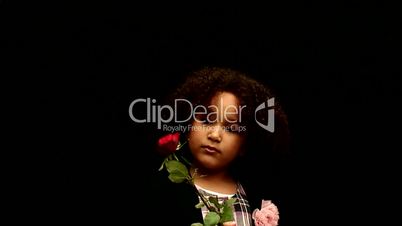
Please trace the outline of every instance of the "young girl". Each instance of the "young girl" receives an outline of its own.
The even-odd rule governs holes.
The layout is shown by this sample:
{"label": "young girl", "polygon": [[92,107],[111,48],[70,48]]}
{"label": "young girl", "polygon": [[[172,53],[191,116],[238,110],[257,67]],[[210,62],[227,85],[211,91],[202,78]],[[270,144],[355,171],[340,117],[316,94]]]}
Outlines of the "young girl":
{"label": "young girl", "polygon": [[[263,84],[237,71],[223,68],[206,68],[192,73],[170,98],[171,105],[175,107],[177,121],[167,125],[163,128],[181,128],[181,143],[186,143],[180,151],[191,161],[190,173],[194,178],[194,184],[198,191],[206,197],[214,196],[218,198],[220,202],[230,198],[236,198],[233,208],[235,225],[253,225],[252,213],[254,209],[260,208],[263,199],[276,201],[275,183],[270,183],[275,176],[276,161],[281,152],[287,150],[289,135],[286,116],[279,105],[278,100]],[[200,209],[194,207],[200,200],[196,193],[188,185],[172,183],[164,174],[161,179],[153,183],[150,204],[146,208],[157,210],[154,219],[150,219],[150,224],[185,225],[190,225],[195,222],[202,222],[208,210],[205,206]],[[273,130],[267,130],[267,125],[274,125]],[[268,114],[271,109],[275,114]],[[280,206],[279,199],[275,205]]]}

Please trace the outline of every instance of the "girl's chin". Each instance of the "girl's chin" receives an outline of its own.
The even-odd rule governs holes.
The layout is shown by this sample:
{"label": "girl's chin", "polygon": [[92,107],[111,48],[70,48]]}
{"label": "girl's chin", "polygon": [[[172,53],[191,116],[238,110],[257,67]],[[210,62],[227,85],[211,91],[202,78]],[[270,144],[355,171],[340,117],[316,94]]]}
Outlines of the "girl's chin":
{"label": "girl's chin", "polygon": [[213,160],[209,159],[201,159],[197,165],[196,163],[196,167],[201,169],[201,170],[209,172],[220,171],[223,167],[221,163],[216,159]]}

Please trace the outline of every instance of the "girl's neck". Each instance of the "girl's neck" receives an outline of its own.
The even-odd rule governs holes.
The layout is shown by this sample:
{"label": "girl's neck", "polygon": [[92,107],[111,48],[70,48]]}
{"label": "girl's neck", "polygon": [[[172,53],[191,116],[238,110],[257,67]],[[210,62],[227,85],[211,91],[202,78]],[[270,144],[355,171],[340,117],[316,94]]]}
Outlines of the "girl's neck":
{"label": "girl's neck", "polygon": [[217,172],[206,171],[199,168],[191,168],[190,171],[193,176],[194,174],[194,183],[199,186],[208,190],[209,190],[220,193],[227,194],[232,194],[236,193],[237,188],[237,184],[235,180],[231,177],[228,171],[215,171]]}

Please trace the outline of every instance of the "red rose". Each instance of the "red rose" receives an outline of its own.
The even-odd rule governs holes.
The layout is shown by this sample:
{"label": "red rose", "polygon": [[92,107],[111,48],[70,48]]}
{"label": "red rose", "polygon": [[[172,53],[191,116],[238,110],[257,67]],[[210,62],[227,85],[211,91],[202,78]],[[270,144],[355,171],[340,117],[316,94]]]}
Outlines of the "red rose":
{"label": "red rose", "polygon": [[180,134],[178,131],[177,133],[171,134],[166,135],[162,137],[158,140],[158,151],[163,155],[168,155],[175,152],[177,148],[179,143]]}

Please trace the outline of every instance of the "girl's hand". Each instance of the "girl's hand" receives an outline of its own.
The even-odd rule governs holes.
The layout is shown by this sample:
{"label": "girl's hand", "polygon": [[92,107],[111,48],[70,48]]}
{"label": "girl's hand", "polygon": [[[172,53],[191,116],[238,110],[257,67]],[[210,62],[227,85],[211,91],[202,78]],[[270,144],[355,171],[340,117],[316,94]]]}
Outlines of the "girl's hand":
{"label": "girl's hand", "polygon": [[223,226],[236,226],[236,222],[234,221],[227,221],[229,222],[225,222],[224,221]]}

